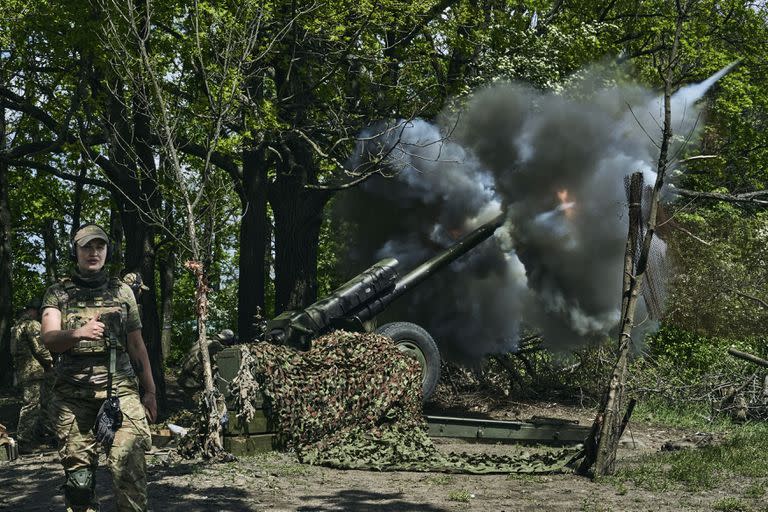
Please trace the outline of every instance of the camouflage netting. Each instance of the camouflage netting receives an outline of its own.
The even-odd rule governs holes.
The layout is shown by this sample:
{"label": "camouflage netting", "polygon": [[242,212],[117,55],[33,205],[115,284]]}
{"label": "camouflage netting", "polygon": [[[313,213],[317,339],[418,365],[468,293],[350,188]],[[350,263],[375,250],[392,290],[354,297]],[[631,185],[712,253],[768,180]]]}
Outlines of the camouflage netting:
{"label": "camouflage netting", "polygon": [[240,372],[230,385],[239,418],[249,422],[256,409],[262,407],[258,402],[262,392],[265,399],[264,406],[273,419],[280,444],[295,451],[301,462],[350,469],[433,471],[472,473],[537,473],[563,471],[577,453],[577,448],[556,449],[546,453],[527,453],[514,456],[454,454],[442,454],[435,446],[427,433],[427,425],[422,415],[421,376],[417,362],[401,353],[388,338],[378,335],[337,331],[313,341],[313,350],[302,352],[266,343],[243,346]]}
{"label": "camouflage netting", "polygon": [[224,462],[234,461],[234,456],[224,450],[220,442],[220,436],[223,425],[228,421],[228,414],[224,400],[218,390],[214,389],[211,393],[202,391],[197,401],[197,410],[194,415],[194,420],[187,434],[182,436],[175,451],[174,455],[184,459],[194,459],[199,458]]}

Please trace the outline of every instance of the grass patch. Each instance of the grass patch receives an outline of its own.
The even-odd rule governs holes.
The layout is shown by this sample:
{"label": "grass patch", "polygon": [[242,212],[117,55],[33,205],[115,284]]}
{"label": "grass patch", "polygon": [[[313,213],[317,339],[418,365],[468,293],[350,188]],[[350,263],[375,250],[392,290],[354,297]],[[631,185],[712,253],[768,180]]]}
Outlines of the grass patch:
{"label": "grass patch", "polygon": [[[298,462],[295,458],[281,452],[266,452],[247,456],[239,457],[238,461],[231,463],[239,471],[250,468],[252,472],[260,474],[269,474],[276,477],[297,477],[310,476],[315,473],[315,467]],[[251,469],[258,468],[258,470]]]}
{"label": "grass patch", "polygon": [[615,485],[616,493],[619,495],[626,495],[628,492],[625,482],[621,481],[616,481],[614,487]]}
{"label": "grass patch", "polygon": [[764,483],[760,482],[756,482],[751,485],[745,490],[744,495],[747,497],[754,499],[759,499],[764,496],[766,491]]}
{"label": "grass patch", "polygon": [[663,400],[651,399],[638,402],[632,416],[632,421],[655,425],[685,429],[705,430],[711,432],[726,432],[734,429],[736,425],[728,418],[724,416],[712,416],[708,407],[703,404],[679,404],[673,405]]}
{"label": "grass patch", "polygon": [[752,512],[754,509],[747,503],[737,498],[726,498],[719,500],[713,504],[713,510],[717,511],[726,512]]}
{"label": "grass patch", "polygon": [[447,485],[453,482],[456,479],[452,475],[446,474],[438,474],[440,475],[431,476],[426,479],[427,482],[434,485]]}
{"label": "grass patch", "polygon": [[469,491],[463,490],[453,490],[448,493],[448,500],[460,502],[465,503],[469,503],[473,496]]}
{"label": "grass patch", "polygon": [[312,474],[310,466],[298,463],[288,463],[280,465],[276,465],[272,467],[270,472],[275,476],[280,477],[308,476]]}
{"label": "grass patch", "polygon": [[739,430],[731,433],[723,443],[715,446],[654,454],[643,457],[625,467],[619,469],[614,478],[620,482],[631,481],[640,487],[653,491],[662,491],[681,486],[693,491],[713,488],[717,483],[734,478],[761,478],[768,477],[768,427],[763,423],[743,427]]}
{"label": "grass patch", "polygon": [[506,480],[521,480],[533,483],[542,483],[550,481],[551,479],[550,477],[543,475],[534,474],[526,473],[511,473],[506,476]]}
{"label": "grass patch", "polygon": [[606,505],[598,502],[595,498],[585,498],[581,503],[579,508],[580,512],[610,512],[612,509]]}

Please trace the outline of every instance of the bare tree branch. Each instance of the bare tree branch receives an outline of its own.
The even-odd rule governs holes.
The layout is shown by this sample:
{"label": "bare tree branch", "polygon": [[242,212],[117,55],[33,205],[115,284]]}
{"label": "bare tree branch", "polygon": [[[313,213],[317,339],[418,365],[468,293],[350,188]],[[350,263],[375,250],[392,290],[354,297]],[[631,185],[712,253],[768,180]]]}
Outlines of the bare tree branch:
{"label": "bare tree branch", "polygon": [[61,171],[54,167],[48,164],[27,159],[10,159],[6,161],[10,166],[30,168],[47,173],[72,182],[98,186],[110,191],[117,192],[117,188],[110,182],[93,178],[89,178]]}
{"label": "bare tree branch", "polygon": [[670,191],[680,196],[698,199],[712,200],[743,204],[749,204],[764,207],[768,206],[768,200],[762,200],[761,197],[768,197],[768,190],[750,192],[739,194],[728,194],[712,192],[702,192],[685,189],[675,188]]}
{"label": "bare tree branch", "polygon": [[59,123],[47,112],[41,108],[35,105],[22,96],[15,93],[6,87],[0,86],[0,97],[5,99],[0,104],[0,106],[22,112],[29,115],[41,123],[52,131],[57,132],[59,128]]}
{"label": "bare tree branch", "polygon": [[739,296],[743,297],[758,303],[764,308],[768,310],[768,301],[762,299],[753,295],[743,292],[733,288],[728,288],[728,290]]}
{"label": "bare tree branch", "polygon": [[712,243],[702,239],[699,237],[695,235],[688,230],[677,224],[671,224],[674,228],[684,233],[692,238],[697,241],[705,245],[710,246],[712,245]]}

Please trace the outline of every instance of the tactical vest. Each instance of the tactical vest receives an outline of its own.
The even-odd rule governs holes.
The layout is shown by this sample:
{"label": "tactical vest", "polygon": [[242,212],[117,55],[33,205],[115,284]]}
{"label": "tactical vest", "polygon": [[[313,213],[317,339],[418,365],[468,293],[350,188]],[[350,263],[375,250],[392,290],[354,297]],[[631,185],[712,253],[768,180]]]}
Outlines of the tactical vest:
{"label": "tactical vest", "polygon": [[98,314],[101,322],[105,324],[104,337],[98,340],[80,340],[69,350],[65,354],[76,356],[108,354],[108,338],[112,336],[116,337],[118,350],[126,352],[127,338],[126,328],[127,312],[127,304],[117,301],[120,282],[117,278],[110,279],[107,288],[91,289],[77,286],[70,278],[63,280],[62,284],[67,297],[62,314],[63,330],[73,330],[79,328]]}

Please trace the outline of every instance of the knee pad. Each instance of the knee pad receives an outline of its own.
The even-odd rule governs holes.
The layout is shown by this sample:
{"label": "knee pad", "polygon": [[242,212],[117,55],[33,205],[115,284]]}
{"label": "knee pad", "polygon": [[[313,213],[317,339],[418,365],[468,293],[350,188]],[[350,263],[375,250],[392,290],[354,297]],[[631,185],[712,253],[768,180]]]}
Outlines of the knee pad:
{"label": "knee pad", "polygon": [[64,486],[65,497],[68,504],[81,507],[86,507],[92,504],[95,494],[95,476],[93,468],[83,468],[71,471],[66,471],[66,478]]}

